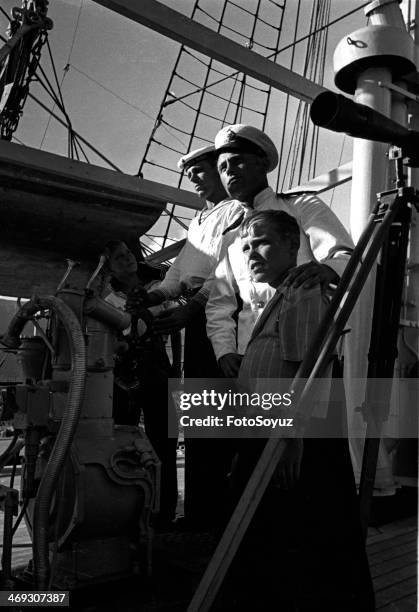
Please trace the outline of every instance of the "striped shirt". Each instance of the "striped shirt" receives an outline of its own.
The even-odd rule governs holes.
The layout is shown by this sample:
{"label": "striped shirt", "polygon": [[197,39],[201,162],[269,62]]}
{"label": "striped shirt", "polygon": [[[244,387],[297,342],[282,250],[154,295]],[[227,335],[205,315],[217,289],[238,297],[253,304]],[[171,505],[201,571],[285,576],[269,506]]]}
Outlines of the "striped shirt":
{"label": "striped shirt", "polygon": [[[274,379],[280,377],[283,370],[283,361],[301,362],[305,357],[329,302],[326,296],[322,293],[320,285],[308,289],[287,287],[282,285],[277,290],[257,321],[242,361],[238,378],[239,386],[249,387],[249,379],[252,392],[259,392],[264,388],[263,384],[259,385],[255,379]],[[321,384],[321,393],[317,396],[319,401],[312,415],[321,418],[326,417],[327,407],[327,401],[330,391],[330,372],[326,372],[325,379]]]}

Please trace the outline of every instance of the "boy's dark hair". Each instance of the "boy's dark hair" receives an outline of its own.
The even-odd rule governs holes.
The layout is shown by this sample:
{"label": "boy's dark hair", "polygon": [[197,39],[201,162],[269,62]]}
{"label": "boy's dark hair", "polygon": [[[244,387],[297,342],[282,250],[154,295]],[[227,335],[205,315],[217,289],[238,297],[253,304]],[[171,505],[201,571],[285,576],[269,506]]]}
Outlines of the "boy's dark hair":
{"label": "boy's dark hair", "polygon": [[[162,267],[158,267],[144,262],[142,253],[140,250],[139,257],[139,261],[137,260],[138,267],[137,270],[137,274],[140,280],[144,285],[154,280],[163,280],[165,273],[165,269]],[[113,254],[118,247],[122,244],[127,244],[122,240],[110,240],[104,245],[103,253],[109,257]],[[110,280],[110,284],[113,290],[118,291],[122,290],[122,285],[120,283],[115,277],[111,276]]]}
{"label": "boy's dark hair", "polygon": [[245,237],[252,231],[251,228],[256,225],[257,226],[263,225],[271,228],[282,238],[287,238],[291,240],[292,244],[299,248],[300,244],[300,228],[297,221],[294,217],[283,211],[269,210],[264,210],[262,211],[255,211],[245,218],[240,229],[240,236]]}

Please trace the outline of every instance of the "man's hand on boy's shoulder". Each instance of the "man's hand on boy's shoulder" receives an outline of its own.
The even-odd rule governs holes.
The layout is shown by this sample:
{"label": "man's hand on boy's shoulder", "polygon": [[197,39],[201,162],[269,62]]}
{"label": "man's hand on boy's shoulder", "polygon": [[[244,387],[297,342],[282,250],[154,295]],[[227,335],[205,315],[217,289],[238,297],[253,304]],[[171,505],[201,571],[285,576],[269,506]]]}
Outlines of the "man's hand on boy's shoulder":
{"label": "man's hand on boy's shoulder", "polygon": [[326,288],[329,284],[336,284],[340,281],[338,274],[330,267],[328,265],[313,261],[312,261],[290,269],[283,283],[288,286],[292,286],[296,288],[302,285],[306,289],[314,287],[317,284],[321,284],[322,288]]}

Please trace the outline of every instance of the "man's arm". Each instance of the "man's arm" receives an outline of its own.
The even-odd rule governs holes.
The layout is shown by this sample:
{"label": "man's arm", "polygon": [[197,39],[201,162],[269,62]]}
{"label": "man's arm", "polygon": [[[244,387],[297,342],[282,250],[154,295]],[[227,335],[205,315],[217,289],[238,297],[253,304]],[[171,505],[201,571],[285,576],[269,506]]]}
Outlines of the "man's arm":
{"label": "man's arm", "polygon": [[[190,271],[192,262],[199,254],[202,260],[203,253],[198,253],[201,236],[201,230],[196,216],[191,222],[189,227],[187,239],[183,248],[167,273],[164,279],[158,287],[149,293],[149,301],[150,305],[158,304],[166,300],[179,297],[187,287],[181,279],[185,276],[185,271]],[[171,311],[174,313],[173,323],[177,329],[181,329],[187,322],[187,321],[205,306],[209,296],[211,288],[211,277],[206,278],[212,265],[214,268],[218,260],[218,253],[210,253],[205,251],[205,264],[202,268],[201,272],[202,276],[202,286],[192,299],[190,307],[180,307]],[[195,280],[200,281],[201,277]]]}
{"label": "man's arm", "polygon": [[[190,299],[188,303],[168,310],[160,314],[155,320],[153,328],[156,333],[172,333],[182,329],[200,312],[205,309],[211,289],[214,277],[212,273],[197,293]],[[161,284],[157,290],[149,293],[150,304],[162,302],[156,301],[162,298],[167,299],[164,287],[162,292]],[[180,288],[180,293],[183,288],[179,280],[180,275],[176,269],[173,279],[178,279],[176,285],[175,280],[168,279],[173,289],[177,286]]]}
{"label": "man's arm", "polygon": [[206,306],[207,332],[208,336],[212,343],[216,357],[226,376],[233,377],[237,374],[239,357],[237,353],[236,330],[236,324],[233,318],[234,313],[237,309],[236,293],[238,288],[233,276],[228,256],[228,251],[226,250],[224,255],[214,271],[210,295]]}
{"label": "man's arm", "polygon": [[318,283],[324,286],[331,284],[337,284],[346,266],[354,247],[352,240],[344,227],[332,210],[320,199],[314,195],[298,196],[293,203],[304,232],[309,238],[311,250],[316,260],[291,269],[287,278],[287,284],[297,287],[304,284],[305,289],[311,287]]}
{"label": "man's arm", "polygon": [[182,292],[182,286],[180,281],[181,273],[181,263],[187,249],[188,242],[187,241],[171,266],[170,267],[161,283],[154,289],[148,292],[148,305],[152,306],[160,304],[165,301],[178,297]]}

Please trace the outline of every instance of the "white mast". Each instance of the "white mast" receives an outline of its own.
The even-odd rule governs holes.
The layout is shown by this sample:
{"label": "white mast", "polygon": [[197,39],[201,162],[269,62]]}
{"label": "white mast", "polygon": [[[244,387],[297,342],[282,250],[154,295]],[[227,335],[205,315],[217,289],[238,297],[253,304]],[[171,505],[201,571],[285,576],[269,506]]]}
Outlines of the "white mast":
{"label": "white mast", "polygon": [[[364,104],[406,126],[406,99],[392,89],[402,75],[415,70],[415,56],[413,40],[407,32],[398,0],[374,0],[364,10],[370,21],[370,25],[351,33],[340,42],[336,49],[334,59],[336,85],[346,93],[354,94],[356,102]],[[350,425],[353,433],[361,434],[365,426],[354,411],[363,404],[366,385],[353,379],[366,379],[375,284],[374,272],[365,286],[350,321],[352,332],[346,342],[345,359],[345,377]],[[388,162],[386,156],[388,145],[354,138],[353,159],[353,172],[350,219],[352,238],[357,241],[365,226],[369,215],[376,201],[376,193],[388,189]],[[391,467],[383,447],[379,457],[379,484],[384,487],[392,484]],[[351,446],[356,472],[361,461],[362,445],[360,440],[354,440]]]}

